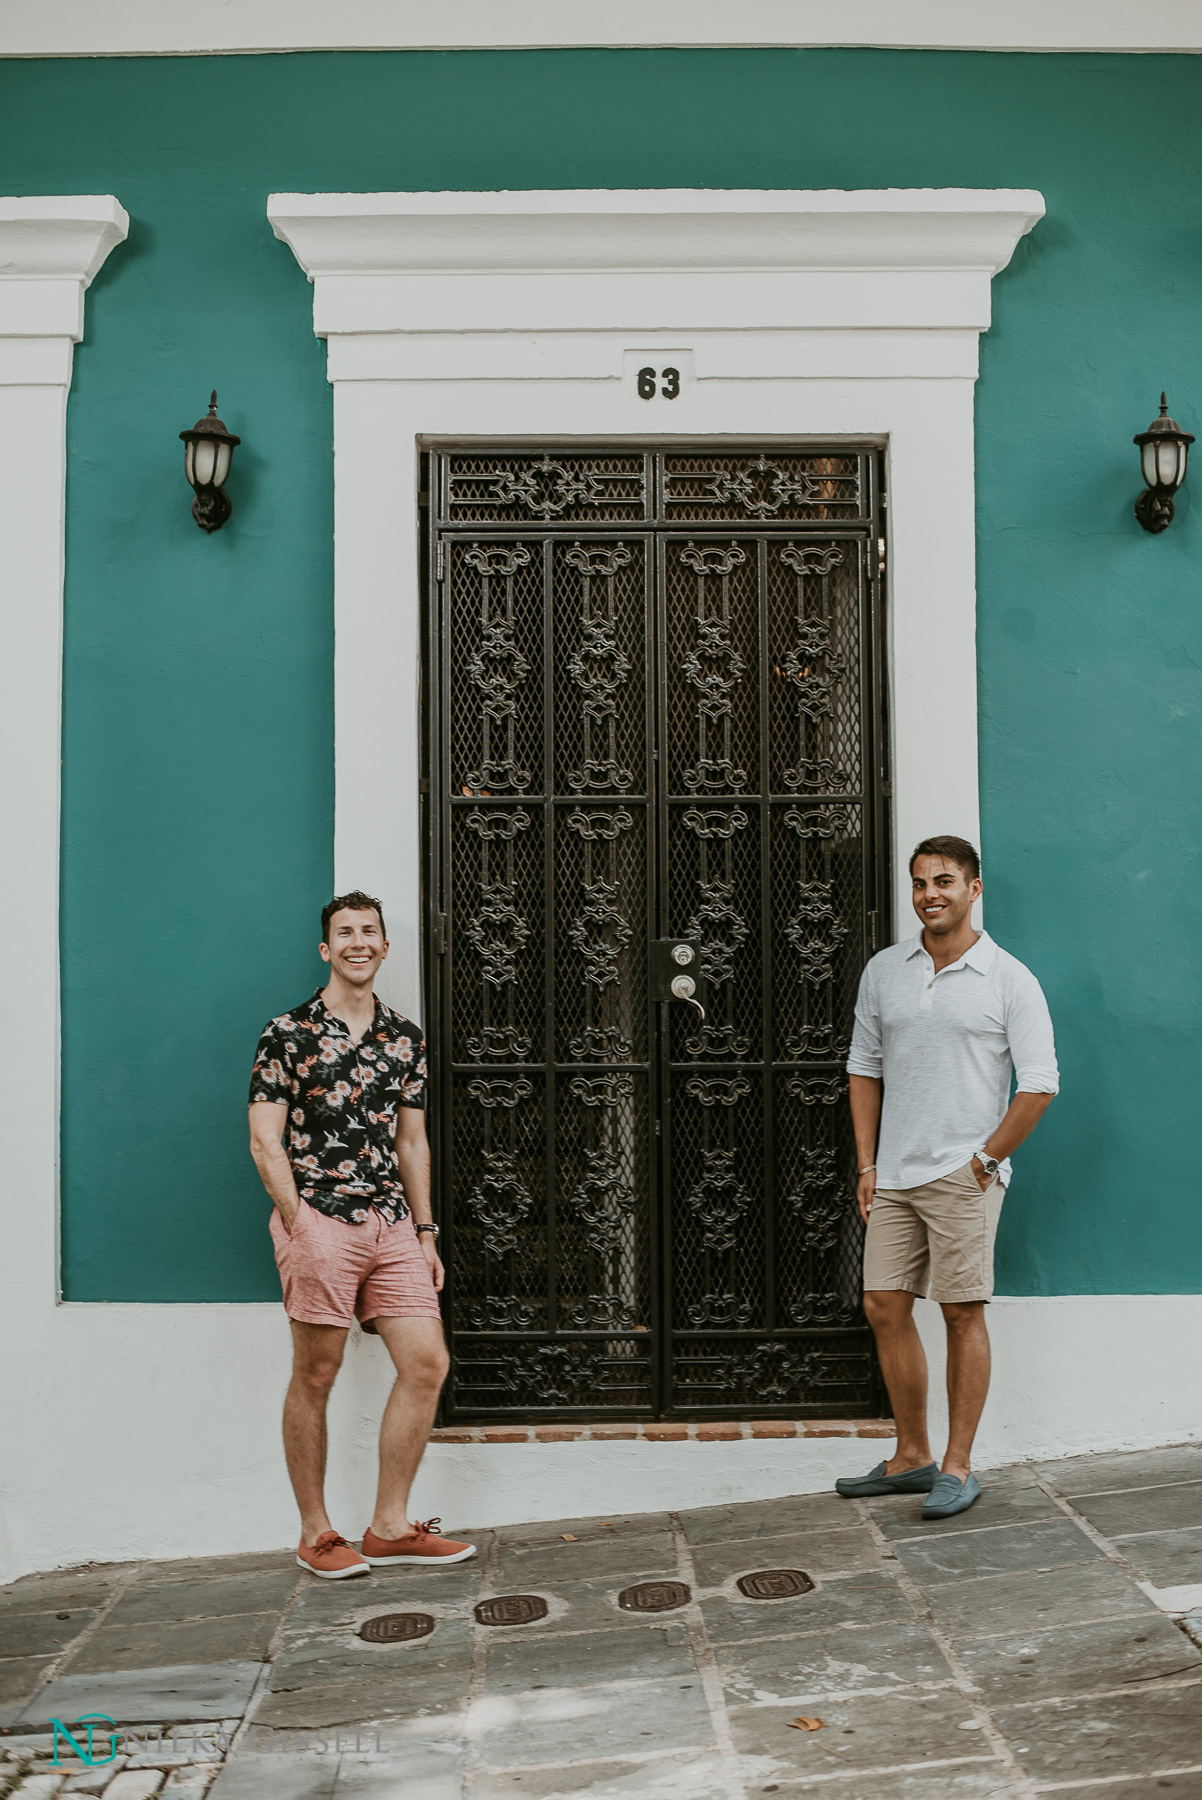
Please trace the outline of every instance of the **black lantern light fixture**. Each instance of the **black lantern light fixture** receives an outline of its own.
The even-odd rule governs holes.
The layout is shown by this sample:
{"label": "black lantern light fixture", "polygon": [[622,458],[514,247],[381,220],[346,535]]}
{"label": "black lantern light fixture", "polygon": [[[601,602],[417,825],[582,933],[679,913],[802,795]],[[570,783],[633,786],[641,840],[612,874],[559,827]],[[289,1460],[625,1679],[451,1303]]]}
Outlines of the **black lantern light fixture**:
{"label": "black lantern light fixture", "polygon": [[1135,516],[1147,532],[1158,534],[1167,528],[1174,516],[1173,496],[1185,480],[1189,445],[1195,441],[1194,436],[1182,430],[1168,414],[1166,393],[1161,392],[1160,413],[1145,432],[1132,439],[1140,447],[1142,472],[1146,487],[1134,503]]}
{"label": "black lantern light fixture", "polygon": [[223,487],[231,465],[233,448],[240,444],[241,438],[228,432],[222,420],[216,416],[217,394],[213,389],[208,414],[197,421],[193,428],[179,434],[185,445],[185,470],[187,479],[195,491],[191,511],[198,525],[210,534],[221,528],[230,516],[232,507]]}

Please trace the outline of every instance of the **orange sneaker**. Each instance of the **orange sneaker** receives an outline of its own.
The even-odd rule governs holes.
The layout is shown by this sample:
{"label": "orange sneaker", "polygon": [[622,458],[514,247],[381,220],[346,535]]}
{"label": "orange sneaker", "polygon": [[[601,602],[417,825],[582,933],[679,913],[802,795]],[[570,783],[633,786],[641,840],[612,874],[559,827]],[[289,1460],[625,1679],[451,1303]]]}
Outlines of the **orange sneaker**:
{"label": "orange sneaker", "polygon": [[477,1553],[475,1545],[446,1538],[441,1535],[440,1520],[436,1518],[417,1523],[413,1532],[395,1540],[381,1539],[369,1527],[362,1540],[362,1553],[372,1567],[408,1564],[455,1563],[469,1559]]}
{"label": "orange sneaker", "polygon": [[313,1546],[308,1546],[302,1541],[297,1552],[296,1560],[299,1565],[319,1577],[336,1580],[370,1572],[369,1565],[347,1540],[331,1529],[321,1533]]}

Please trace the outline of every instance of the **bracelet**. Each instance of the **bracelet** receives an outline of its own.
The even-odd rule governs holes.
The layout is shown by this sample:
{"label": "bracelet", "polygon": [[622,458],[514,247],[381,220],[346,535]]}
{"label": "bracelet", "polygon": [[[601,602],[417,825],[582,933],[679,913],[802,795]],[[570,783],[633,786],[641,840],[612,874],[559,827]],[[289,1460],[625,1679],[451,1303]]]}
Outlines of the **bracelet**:
{"label": "bracelet", "polygon": [[864,1174],[872,1171],[876,1169],[877,1165],[874,1163],[858,1170],[858,1174],[862,1176]]}
{"label": "bracelet", "polygon": [[415,1232],[419,1234],[426,1232],[432,1233],[436,1239],[440,1233],[440,1229],[437,1223],[430,1222],[415,1223]]}

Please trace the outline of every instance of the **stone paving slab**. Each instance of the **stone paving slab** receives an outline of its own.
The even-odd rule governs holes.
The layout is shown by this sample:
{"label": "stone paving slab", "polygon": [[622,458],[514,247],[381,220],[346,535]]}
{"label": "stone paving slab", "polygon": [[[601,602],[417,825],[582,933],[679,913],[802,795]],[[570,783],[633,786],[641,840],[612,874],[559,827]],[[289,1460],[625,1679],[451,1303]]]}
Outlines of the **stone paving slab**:
{"label": "stone paving slab", "polygon": [[445,1738],[412,1742],[386,1757],[342,1755],[333,1792],[333,1800],[459,1800],[462,1793],[464,1748],[460,1742]]}
{"label": "stone paving slab", "polygon": [[[1025,1793],[1007,1765],[999,1760],[970,1766],[942,1766],[932,1770],[923,1768],[891,1772],[876,1772],[863,1780],[853,1777],[782,1783],[772,1789],[783,1800],[1017,1800]],[[1079,1800],[1075,1791],[1060,1796],[1058,1800]],[[1143,1800],[1167,1800],[1164,1795],[1145,1795]],[[749,1796],[766,1790],[748,1785]]]}
{"label": "stone paving slab", "polygon": [[1180,1481],[1202,1480],[1202,1443],[1134,1452],[1114,1452],[1030,1465],[1036,1477],[1045,1477],[1066,1497]]}
{"label": "stone paving slab", "polygon": [[730,1792],[727,1760],[715,1752],[682,1751],[673,1756],[646,1762],[612,1761],[551,1768],[517,1770],[494,1774],[485,1771],[475,1776],[470,1790],[471,1800],[579,1800],[727,1800]]}
{"label": "stone paving slab", "polygon": [[126,1725],[226,1719],[243,1713],[263,1667],[258,1661],[234,1661],[226,1663],[142,1669],[94,1674],[68,1674],[57,1677],[38,1693],[22,1722],[46,1728],[51,1718],[74,1719],[84,1711],[104,1713]]}
{"label": "stone paving slab", "polygon": [[301,1569],[297,1562],[295,1547],[232,1555],[170,1560],[145,1564],[140,1572],[140,1578],[157,1582],[195,1578],[236,1577],[264,1571],[294,1569],[300,1574]]}
{"label": "stone paving slab", "polygon": [[1109,1776],[1146,1776],[1159,1770],[1197,1765],[1202,1744],[1202,1682],[1187,1686],[1146,1689],[1142,1692],[1061,1701],[1001,1714],[1002,1725],[1023,1769],[1038,1781],[1047,1782]]}
{"label": "stone paving slab", "polygon": [[[0,1587],[0,1619],[15,1615],[87,1608],[93,1610],[109,1599],[117,1584],[116,1575],[81,1572],[54,1571],[47,1574],[32,1574]],[[130,1572],[125,1568],[122,1579]]]}
{"label": "stone paving slab", "polygon": [[1039,1521],[1062,1521],[1065,1517],[1063,1511],[1037,1486],[1016,1484],[996,1487],[984,1485],[981,1497],[966,1511],[947,1520],[924,1521],[921,1516],[922,1496],[881,1496],[865,1503],[887,1538],[897,1540],[924,1537],[944,1537],[962,1532]]}
{"label": "stone paving slab", "polygon": [[[59,1619],[56,1612],[0,1615],[0,1658],[7,1659],[39,1656],[60,1657],[67,1647],[97,1616],[95,1610],[81,1610],[72,1613],[69,1619]],[[0,1695],[3,1691],[3,1678],[0,1672]]]}
{"label": "stone paving slab", "polygon": [[470,1669],[473,1644],[471,1628],[465,1620],[440,1621],[431,1635],[411,1642],[369,1644],[353,1633],[327,1634],[311,1639],[295,1639],[284,1645],[275,1659],[270,1676],[270,1692],[282,1693],[358,1679],[370,1684],[383,1681],[420,1682],[433,1670]]}
{"label": "stone paving slab", "polygon": [[438,1719],[459,1719],[466,1706],[470,1686],[471,1664],[457,1655],[447,1662],[434,1661],[408,1668],[402,1675],[393,1668],[372,1681],[361,1675],[349,1681],[299,1687],[266,1694],[255,1709],[256,1722],[278,1727],[317,1728],[353,1727],[367,1721],[409,1719],[435,1726]]}
{"label": "stone paving slab", "polygon": [[622,1631],[570,1633],[556,1638],[512,1641],[489,1648],[485,1695],[510,1695],[623,1681],[676,1678],[690,1682],[696,1675],[696,1667],[686,1628],[681,1624],[660,1624],[633,1637]]}
{"label": "stone paving slab", "polygon": [[1202,1481],[1144,1487],[1137,1490],[1078,1497],[1070,1503],[1098,1530],[1108,1536],[1202,1526]]}
{"label": "stone paving slab", "polygon": [[686,1538],[692,1546],[762,1537],[772,1537],[825,1528],[841,1528],[858,1522],[848,1502],[838,1495],[832,1493],[793,1499],[740,1503],[681,1511],[679,1518]]}
{"label": "stone paving slab", "polygon": [[373,1570],[370,1575],[332,1582],[306,1577],[284,1620],[284,1633],[356,1623],[376,1612],[446,1608],[468,1610],[478,1594],[483,1576],[483,1566],[474,1563],[427,1571],[404,1568]]}
{"label": "stone paving slab", "polygon": [[[617,1514],[585,1518],[535,1522],[501,1527],[496,1530],[495,1537],[501,1545],[533,1546],[541,1543],[560,1544],[568,1533],[579,1541],[607,1540],[615,1536],[641,1537],[654,1533],[670,1533],[671,1524],[668,1512],[653,1512],[633,1515]],[[452,1533],[451,1536],[471,1536],[466,1533]]]}
{"label": "stone paving slab", "polygon": [[[520,1590],[545,1597],[550,1607],[549,1617],[536,1623],[538,1634],[612,1629],[641,1630],[663,1624],[669,1615],[650,1615],[624,1611],[617,1604],[618,1595],[627,1584],[624,1578],[528,1585]],[[528,1628],[491,1627],[487,1631],[487,1642],[491,1644],[518,1639],[529,1635]],[[672,1566],[667,1573],[676,1579],[676,1570]],[[496,1592],[517,1591],[497,1586]],[[632,1576],[632,1582],[641,1578]]]}
{"label": "stone paving slab", "polygon": [[35,1689],[44,1672],[57,1658],[53,1656],[17,1658],[0,1662],[0,1727],[6,1723],[4,1712],[11,1713],[13,1721],[19,1716],[19,1702],[25,1700]]}
{"label": "stone paving slab", "polygon": [[509,1543],[500,1549],[495,1579],[501,1588],[524,1589],[531,1584],[542,1586],[598,1577],[635,1581],[641,1577],[674,1576],[677,1568],[676,1542],[669,1530],[652,1534],[624,1535],[565,1542],[563,1536],[529,1545]]}
{"label": "stone paving slab", "polygon": [[1089,1783],[1064,1792],[1062,1800],[1202,1800],[1202,1771],[1161,1777],[1152,1775],[1137,1781],[1100,1784]]}
{"label": "stone paving slab", "polygon": [[160,1667],[262,1660],[278,1622],[277,1611],[167,1624],[104,1624],[71,1660],[71,1675],[154,1669]]}
{"label": "stone paving slab", "polygon": [[673,1680],[522,1695],[519,1699],[489,1697],[474,1706],[469,1728],[485,1767],[494,1772],[521,1766],[562,1762],[567,1754],[582,1761],[603,1760],[655,1750],[684,1749],[713,1744],[713,1730],[701,1680],[695,1673],[690,1681]]}
{"label": "stone paving slab", "polygon": [[120,1598],[106,1620],[106,1628],[139,1623],[173,1623],[208,1618],[279,1612],[285,1607],[302,1571],[294,1570],[256,1572],[230,1577],[177,1579],[169,1581],[138,1582]]}
{"label": "stone paving slab", "polygon": [[1164,1587],[1202,1583],[1202,1527],[1191,1530],[1169,1531],[1114,1537],[1115,1546],[1139,1572],[1140,1577],[1159,1587]]}
{"label": "stone paving slab", "polygon": [[1096,1560],[1100,1553],[1095,1545],[1073,1521],[1063,1517],[1060,1521],[954,1533],[932,1538],[894,1542],[894,1549],[905,1570],[924,1587],[971,1576],[1018,1573],[1048,1569]]}
{"label": "stone paving slab", "polygon": [[937,1583],[925,1590],[924,1597],[940,1627],[955,1639],[992,1635],[1074,1621],[1087,1621],[1123,1615],[1159,1615],[1155,1605],[1118,1566],[1102,1558],[1098,1560],[1050,1570]]}
{"label": "stone paving slab", "polygon": [[962,1695],[954,1692],[908,1689],[899,1694],[864,1696],[842,1701],[823,1700],[811,1715],[822,1719],[822,1729],[811,1731],[792,1729],[788,1722],[799,1714],[794,1705],[733,1708],[729,1714],[734,1745],[741,1754],[772,1757],[774,1773],[766,1779],[824,1775],[944,1759],[991,1755],[990,1748],[979,1731],[960,1728],[973,1720],[973,1711]]}
{"label": "stone paving slab", "polygon": [[960,1644],[959,1653],[972,1679],[978,1684],[991,1707],[1033,1701],[1049,1695],[1070,1696],[1132,1683],[1202,1672],[1202,1657],[1180,1629],[1165,1617],[1135,1617],[975,1640]]}
{"label": "stone paving slab", "polygon": [[869,1571],[823,1583],[810,1594],[784,1600],[754,1601],[715,1596],[702,1600],[701,1609],[711,1644],[735,1643],[763,1637],[793,1635],[845,1625],[871,1624],[913,1617],[910,1605],[891,1573]]}
{"label": "stone paving slab", "polygon": [[861,1688],[885,1689],[913,1684],[948,1684],[950,1670],[934,1638],[924,1625],[912,1620],[858,1629],[841,1629],[796,1639],[761,1639],[749,1644],[726,1646],[715,1651],[723,1687],[730,1704],[775,1702],[818,1703],[819,1697],[834,1693],[845,1694]]}
{"label": "stone paving slab", "polygon": [[872,1533],[862,1524],[854,1521],[843,1528],[777,1536],[770,1540],[757,1538],[709,1545],[694,1551],[693,1561],[699,1583],[713,1588],[744,1573],[765,1568],[785,1567],[799,1569],[814,1578],[861,1570],[878,1570],[882,1562]]}
{"label": "stone paving slab", "polygon": [[340,1758],[331,1755],[316,1757],[259,1757],[243,1755],[230,1758],[208,1791],[208,1800],[333,1800]]}

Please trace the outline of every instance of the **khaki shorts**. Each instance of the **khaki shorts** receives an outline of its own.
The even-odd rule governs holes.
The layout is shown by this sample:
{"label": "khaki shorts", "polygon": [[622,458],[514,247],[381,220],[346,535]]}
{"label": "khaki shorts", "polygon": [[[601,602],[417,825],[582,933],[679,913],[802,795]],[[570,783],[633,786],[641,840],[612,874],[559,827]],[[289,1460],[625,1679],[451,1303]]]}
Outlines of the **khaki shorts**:
{"label": "khaki shorts", "polygon": [[865,1291],[905,1291],[944,1304],[991,1300],[993,1291],[993,1250],[1005,1187],[996,1175],[983,1193],[969,1163],[949,1175],[907,1190],[877,1190],[868,1222],[865,1245],[863,1283]]}

